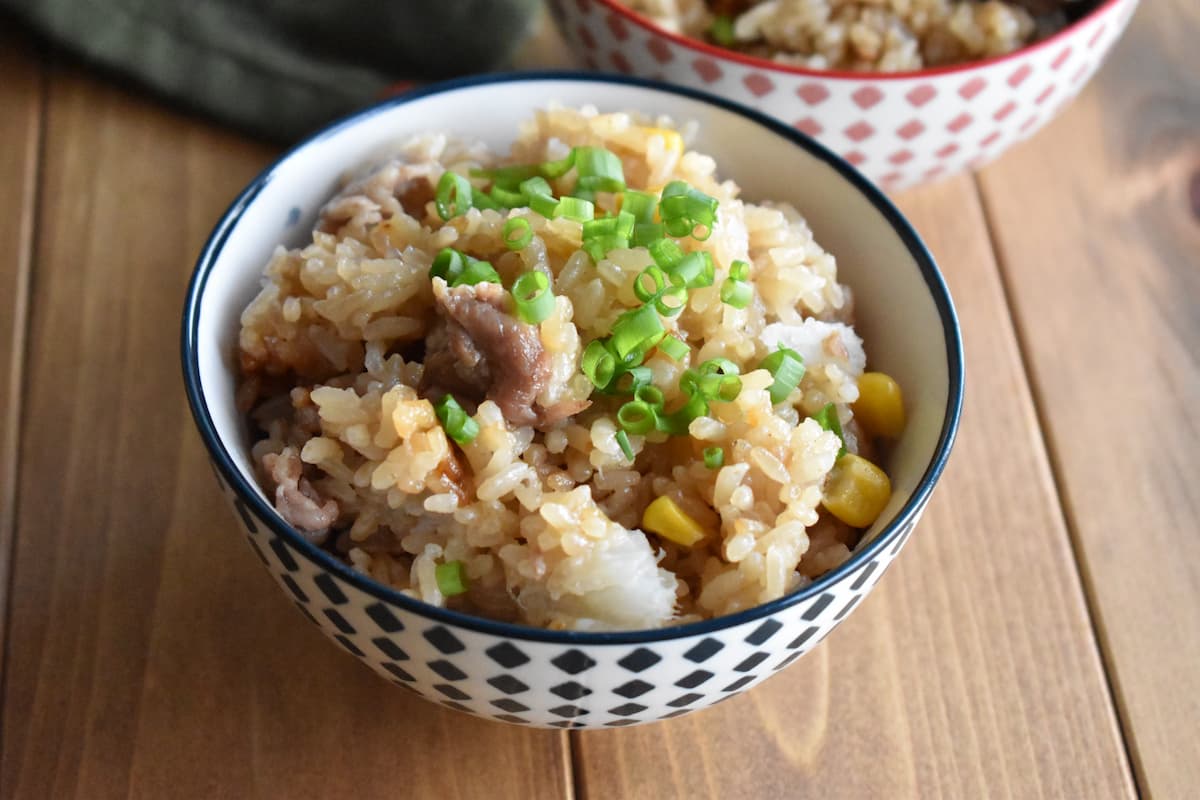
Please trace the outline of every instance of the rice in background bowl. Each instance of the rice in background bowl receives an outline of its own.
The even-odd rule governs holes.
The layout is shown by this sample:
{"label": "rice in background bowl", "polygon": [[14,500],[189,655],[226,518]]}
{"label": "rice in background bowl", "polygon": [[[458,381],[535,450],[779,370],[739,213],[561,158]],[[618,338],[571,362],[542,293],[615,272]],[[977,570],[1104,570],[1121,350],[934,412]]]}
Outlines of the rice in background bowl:
{"label": "rice in background bowl", "polygon": [[[898,214],[828,154],[798,147],[786,131],[745,112],[675,90],[565,75],[516,79],[484,79],[438,88],[386,104],[319,135],[285,158],[249,188],[220,223],[201,258],[185,314],[184,359],[189,398],[225,490],[243,522],[248,540],[281,586],[321,629],[387,678],[454,707],[511,722],[566,726],[631,724],[702,707],[751,686],[819,642],[870,590],[906,539],[944,463],[956,427],[961,395],[960,350],[952,310],[934,265]],[[510,144],[494,131],[517,122],[549,98],[572,104],[594,103],[602,109],[639,108],[697,121],[703,134],[697,146],[719,154],[724,169],[742,179],[747,195],[784,197],[806,207],[814,231],[843,257],[840,266],[856,289],[860,331],[873,345],[873,359],[909,389],[910,426],[888,461],[895,491],[887,509],[844,565],[785,598],[723,617],[659,630],[622,633],[558,632],[497,623],[424,604],[357,573],[283,523],[255,482],[250,439],[234,402],[238,314],[256,293],[259,271],[282,235],[288,247],[302,245],[321,207],[346,174],[391,152],[408,136],[436,126],[460,137],[481,134],[475,120],[483,113],[492,123],[483,134],[488,146],[499,150]],[[490,682],[498,664],[522,686],[523,713],[498,715]],[[682,699],[671,688],[700,662],[715,679]],[[565,672],[586,689],[567,710],[555,688]],[[632,669],[648,687],[635,704],[619,691]],[[453,690],[444,687],[447,659],[456,669]],[[903,328],[905,336],[880,335]]]}

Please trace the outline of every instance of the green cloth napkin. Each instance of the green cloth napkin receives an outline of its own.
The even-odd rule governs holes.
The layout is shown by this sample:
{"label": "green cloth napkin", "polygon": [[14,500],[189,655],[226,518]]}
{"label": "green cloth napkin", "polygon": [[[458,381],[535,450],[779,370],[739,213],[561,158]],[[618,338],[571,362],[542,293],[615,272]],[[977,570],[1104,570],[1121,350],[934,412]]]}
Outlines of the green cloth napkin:
{"label": "green cloth napkin", "polygon": [[379,98],[393,82],[447,77],[495,68],[504,64],[528,31],[539,5],[537,0],[389,0],[380,3],[369,0],[87,0],[0,0],[0,8],[10,9],[61,46],[209,115],[275,141],[295,140],[332,119]]}

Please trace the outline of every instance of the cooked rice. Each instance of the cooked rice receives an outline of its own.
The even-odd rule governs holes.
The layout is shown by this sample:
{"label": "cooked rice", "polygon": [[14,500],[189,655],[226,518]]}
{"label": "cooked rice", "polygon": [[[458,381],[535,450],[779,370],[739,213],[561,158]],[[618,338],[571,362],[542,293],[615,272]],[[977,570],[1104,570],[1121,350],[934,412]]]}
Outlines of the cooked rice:
{"label": "cooked rice", "polygon": [[[674,128],[670,120],[552,107],[526,123],[507,157],[437,133],[416,137],[394,159],[362,176],[326,205],[309,245],[291,250],[279,247],[266,267],[262,290],[241,315],[241,400],[260,436],[252,451],[265,485],[289,521],[312,519],[308,535],[343,555],[354,568],[417,599],[486,616],[561,629],[640,629],[727,614],[781,597],[848,558],[857,533],[819,511],[822,483],[837,458],[840,441],[807,416],[835,402],[852,450],[857,448],[849,406],[865,364],[862,343],[851,327],[851,294],[837,281],[836,259],[818,245],[800,213],[787,203],[743,201],[734,182],[717,179],[714,159],[692,150],[676,153],[653,128]],[[464,447],[448,441],[430,402],[418,393],[424,367],[415,346],[428,334],[433,316],[430,264],[438,250],[450,245],[492,262],[506,284],[532,268],[552,274],[556,309],[537,329],[553,375],[537,403],[586,401],[592,386],[580,372],[580,352],[588,341],[606,335],[618,314],[637,303],[632,281],[650,261],[645,248],[614,250],[596,266],[580,248],[580,223],[542,217],[531,210],[477,210],[442,222],[427,189],[444,171],[558,159],[575,145],[601,145],[620,155],[629,187],[656,189],[679,178],[720,200],[719,218],[708,241],[683,244],[712,253],[717,271],[715,286],[691,291],[685,312],[663,323],[693,349],[681,364],[658,352],[647,361],[670,406],[680,401],[678,379],[687,365],[720,355],[744,370],[741,395],[691,423],[689,437],[629,436],[637,463],[629,464],[616,440],[615,403],[598,395],[590,408],[541,429],[507,424],[498,404],[486,399],[474,414],[481,433]],[[688,549],[639,530],[642,513],[653,498],[666,494],[710,533]],[[788,402],[774,409],[767,392],[773,376],[753,367],[781,343],[802,352],[808,372]],[[748,260],[756,296],[743,311],[720,302],[720,285],[734,259]],[[435,576],[438,563],[463,561],[470,587],[466,594],[444,598]],[[535,235],[529,247],[510,253],[500,239],[508,215],[526,217]],[[713,444],[725,448],[724,467],[706,469],[700,452]],[[331,502],[336,504],[336,523],[320,529]],[[599,194],[596,205],[612,207],[613,197]]]}
{"label": "cooked rice", "polygon": [[[620,0],[668,30],[698,39],[706,39],[715,18],[714,7],[733,15],[732,48],[782,63],[811,68],[882,72],[904,71],[974,61],[1012,52],[1063,27],[1067,19],[1054,0],[1026,0],[1022,3],[997,0],[758,0]],[[1039,12],[1035,17],[1026,7]]]}

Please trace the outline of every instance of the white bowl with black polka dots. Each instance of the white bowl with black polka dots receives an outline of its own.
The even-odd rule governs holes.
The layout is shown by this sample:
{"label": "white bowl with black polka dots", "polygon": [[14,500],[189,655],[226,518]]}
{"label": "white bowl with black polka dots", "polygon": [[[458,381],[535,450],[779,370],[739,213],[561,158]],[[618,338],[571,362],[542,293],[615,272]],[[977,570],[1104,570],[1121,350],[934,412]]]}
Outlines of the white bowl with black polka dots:
{"label": "white bowl with black polka dots", "polygon": [[[330,127],[288,153],[244,190],[219,222],[199,259],[186,301],[183,323],[183,364],[187,394],[219,483],[251,550],[305,618],[387,680],[444,706],[509,723],[558,728],[619,727],[679,716],[747,691],[813,648],[859,605],[906,543],[946,462],[956,430],[962,398],[961,342],[950,297],[930,254],[898,211],[854,169],[798,132],[747,109],[699,93],[640,80],[564,73],[479,77],[442,84],[384,102]],[[307,236],[318,210],[348,171],[385,155],[409,134],[437,131],[473,136],[503,150],[523,119],[551,101],[577,106],[591,103],[603,111],[638,110],[701,123],[696,149],[716,156],[721,174],[736,180],[749,198],[789,200],[806,216],[820,242],[839,259],[839,272],[855,292],[858,323],[874,367],[894,375],[906,390],[909,423],[888,464],[894,491],[890,504],[847,563],[791,596],[727,617],[659,630],[607,633],[547,631],[473,617],[424,604],[372,581],[306,540],[280,518],[253,477],[248,430],[235,405],[237,319],[258,286],[261,270],[277,243],[295,247]]]}

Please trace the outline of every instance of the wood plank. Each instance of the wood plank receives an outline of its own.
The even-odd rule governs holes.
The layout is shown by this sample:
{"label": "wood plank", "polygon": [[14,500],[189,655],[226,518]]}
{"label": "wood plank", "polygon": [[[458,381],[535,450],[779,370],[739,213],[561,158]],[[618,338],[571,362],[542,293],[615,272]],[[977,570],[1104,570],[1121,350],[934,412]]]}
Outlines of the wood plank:
{"label": "wood plank", "polygon": [[[873,595],[816,651],[748,695],[703,712],[654,727],[580,734],[576,740],[585,800],[614,797],[907,797],[1108,798],[1132,795],[1132,785],[1065,531],[973,184],[963,177],[901,198],[903,209],[924,234],[947,274],[963,324],[969,377],[965,412],[955,453],[916,536]],[[954,209],[953,224],[946,224],[946,210]]]}
{"label": "wood plank", "polygon": [[0,794],[6,797],[513,797],[561,797],[570,793],[564,734],[493,725],[438,708],[384,683],[310,629],[254,562],[226,515],[187,410],[179,377],[177,331],[185,281],[206,233],[233,194],[271,157],[271,151],[67,70],[52,74],[31,341],[7,684]]}
{"label": "wood plank", "polygon": [[0,186],[6,187],[0,195],[0,241],[6,244],[0,260],[0,649],[4,643],[9,571],[12,542],[21,410],[21,391],[26,335],[29,276],[35,211],[37,204],[37,175],[44,87],[42,56],[31,47],[5,34],[0,40],[0,116]]}
{"label": "wood plank", "polygon": [[1194,797],[1200,777],[1200,617],[1200,407],[1200,109],[1200,6],[1192,0],[1162,0],[1142,5],[1127,34],[1097,78],[1060,120],[982,175],[981,188],[1013,303],[1044,427],[1143,793],[1148,797]]}

